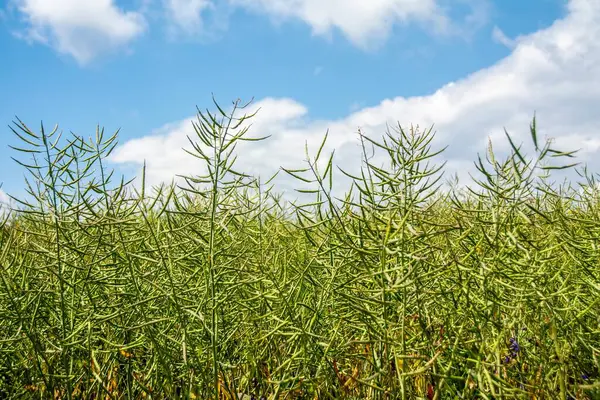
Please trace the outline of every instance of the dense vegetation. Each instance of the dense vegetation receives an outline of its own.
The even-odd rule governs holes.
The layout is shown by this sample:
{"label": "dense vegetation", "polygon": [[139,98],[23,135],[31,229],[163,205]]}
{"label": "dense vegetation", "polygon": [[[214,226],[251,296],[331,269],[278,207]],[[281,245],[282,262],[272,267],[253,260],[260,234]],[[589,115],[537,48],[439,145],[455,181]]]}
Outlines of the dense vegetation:
{"label": "dense vegetation", "polygon": [[[466,189],[442,187],[443,165],[432,164],[442,150],[432,150],[433,131],[389,129],[379,141],[358,133],[363,152],[362,173],[350,176],[353,186],[344,198],[332,197],[334,158],[319,149],[300,170],[282,170],[297,178],[307,204],[286,203],[269,185],[235,170],[235,145],[249,139],[244,106],[237,101],[231,111],[199,112],[188,152],[205,163],[205,175],[183,177],[178,186],[138,187],[116,180],[105,164],[118,138],[98,131],[94,140],[74,135],[60,138],[56,130],[35,132],[18,120],[12,129],[22,142],[17,161],[27,172],[28,199],[15,199],[15,210],[3,215],[0,233],[0,395],[4,398],[96,398],[345,399],[600,398],[600,197],[594,176],[580,170],[581,183],[552,184],[549,173],[574,155],[553,149],[551,142],[539,143],[534,118],[530,133],[536,156],[529,159],[507,134],[512,152],[500,162],[490,148],[476,163],[482,177]],[[373,152],[388,159],[376,164]]]}

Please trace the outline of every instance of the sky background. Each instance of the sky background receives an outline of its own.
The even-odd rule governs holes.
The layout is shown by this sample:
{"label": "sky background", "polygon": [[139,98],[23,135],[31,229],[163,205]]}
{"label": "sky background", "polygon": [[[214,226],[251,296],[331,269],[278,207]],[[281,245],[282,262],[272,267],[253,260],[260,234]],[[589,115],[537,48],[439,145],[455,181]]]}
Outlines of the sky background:
{"label": "sky background", "polygon": [[[0,165],[1,201],[7,192],[18,196],[23,193],[24,170],[11,159],[16,153],[7,146],[18,144],[8,126],[16,116],[36,129],[40,124],[93,137],[97,123],[111,133],[120,127],[119,144],[109,164],[130,178],[138,174],[145,159],[148,180],[153,184],[171,180],[176,174],[193,174],[199,166],[181,150],[192,131],[190,121],[197,108],[211,107],[211,93],[225,106],[238,97],[261,108],[249,133],[254,136],[273,135],[269,140],[241,148],[240,169],[267,176],[281,166],[301,168],[305,141],[314,150],[326,131],[330,130],[327,150],[336,149],[336,164],[351,169],[357,165],[357,129],[378,138],[389,124],[435,126],[437,147],[449,146],[444,156],[450,172],[465,178],[478,154],[485,151],[489,137],[499,151],[505,150],[504,127],[520,141],[528,142],[528,127],[535,111],[541,137],[554,137],[558,148],[581,149],[579,160],[588,164],[591,170],[600,173],[600,40],[600,0],[149,0],[0,0]],[[289,190],[294,184],[283,177],[277,182],[282,190]]]}

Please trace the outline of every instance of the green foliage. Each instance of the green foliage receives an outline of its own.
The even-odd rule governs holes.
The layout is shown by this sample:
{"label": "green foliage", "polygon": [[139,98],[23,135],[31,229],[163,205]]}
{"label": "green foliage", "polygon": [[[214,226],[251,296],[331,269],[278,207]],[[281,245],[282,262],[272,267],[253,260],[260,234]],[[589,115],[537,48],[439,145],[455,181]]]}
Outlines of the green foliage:
{"label": "green foliage", "polygon": [[[341,171],[352,180],[351,190],[342,198],[333,197],[334,155],[324,155],[326,136],[314,158],[307,154],[306,168],[283,170],[301,183],[300,192],[315,198],[306,204],[285,204],[269,184],[235,169],[235,145],[248,139],[246,123],[253,115],[236,116],[247,106],[237,101],[228,113],[215,103],[217,113],[199,111],[188,153],[202,161],[206,171],[183,178],[181,186],[164,185],[147,190],[144,175],[140,192],[122,180],[116,184],[104,161],[116,145],[117,133],[107,138],[101,129],[90,141],[73,134],[65,140],[55,130],[36,133],[19,120],[12,129],[24,145],[14,149],[27,159],[16,161],[26,169],[29,200],[15,199],[19,209],[2,216],[0,234],[0,390],[2,398],[134,398],[305,399],[376,399],[563,398],[594,399],[600,397],[600,198],[595,180],[584,168],[580,188],[550,182],[550,171],[574,166],[548,162],[573,157],[539,141],[534,120],[530,130],[536,156],[530,160],[507,133],[511,151],[504,161],[497,160],[492,148],[475,163],[482,176],[465,190],[441,188],[443,166],[433,162],[444,149],[432,150],[433,131],[395,127],[377,141],[358,132],[363,154],[360,174]],[[375,164],[375,154],[385,156],[384,165]]]}

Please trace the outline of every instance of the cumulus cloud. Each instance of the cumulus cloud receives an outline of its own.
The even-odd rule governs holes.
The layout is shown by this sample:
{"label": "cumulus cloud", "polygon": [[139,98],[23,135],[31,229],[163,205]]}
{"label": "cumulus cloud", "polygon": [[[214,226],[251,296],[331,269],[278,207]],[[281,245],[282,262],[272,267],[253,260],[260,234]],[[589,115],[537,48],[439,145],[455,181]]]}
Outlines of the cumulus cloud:
{"label": "cumulus cloud", "polygon": [[164,6],[166,10],[168,18],[176,25],[188,33],[197,33],[202,27],[202,13],[207,10],[214,8],[214,4],[209,0],[163,0]]}
{"label": "cumulus cloud", "polygon": [[[250,132],[258,136],[273,134],[270,139],[261,143],[247,144],[240,153],[240,169],[265,175],[275,171],[280,166],[299,167],[304,159],[304,141],[314,152],[326,130],[330,132],[328,150],[336,148],[336,162],[344,168],[352,170],[358,164],[359,148],[355,131],[360,127],[364,133],[376,137],[386,130],[386,125],[399,122],[404,128],[417,123],[424,129],[435,123],[437,146],[450,146],[444,155],[450,169],[465,176],[477,154],[485,151],[489,137],[493,140],[495,149],[501,152],[507,149],[504,128],[519,142],[529,142],[529,125],[535,111],[538,119],[539,137],[555,137],[557,147],[569,150],[581,148],[580,161],[587,162],[592,170],[600,170],[600,136],[598,129],[600,122],[597,105],[600,101],[600,64],[600,44],[596,39],[600,34],[600,0],[570,0],[568,15],[547,28],[516,39],[512,53],[492,66],[476,72],[458,81],[448,83],[430,95],[384,99],[379,104],[354,111],[337,120],[312,120],[306,106],[292,99],[266,98],[253,105],[261,109]],[[185,134],[194,134],[188,119],[168,126],[147,136],[127,142],[116,150],[112,159],[117,163],[132,163],[139,166],[145,158],[148,162],[147,177],[154,183],[168,181],[176,174],[194,173],[199,166],[180,149],[188,146]],[[280,185],[285,191],[294,184],[285,179]]]}
{"label": "cumulus cloud", "polygon": [[61,53],[74,57],[79,63],[84,64],[88,63],[98,56],[126,45],[141,35],[146,30],[146,21],[141,13],[133,11],[125,11],[119,8],[113,0],[12,0],[12,4],[23,17],[27,28],[17,34],[21,37],[32,42],[38,42],[51,46]]}
{"label": "cumulus cloud", "polygon": [[394,22],[405,22],[411,19],[426,21],[432,21],[437,29],[446,30],[450,24],[447,17],[437,5],[435,0],[373,0],[369,1],[357,0],[297,0],[293,1],[273,0],[232,0],[233,4],[262,13],[265,13],[278,22],[288,19],[300,19],[311,27],[315,35],[329,35],[333,28],[337,28],[354,43],[362,47],[367,47],[374,41],[378,41],[388,35]]}
{"label": "cumulus cloud", "polygon": [[[354,44],[366,50],[379,47],[396,24],[420,23],[424,29],[437,33],[465,35],[487,22],[488,0],[460,0],[469,10],[461,21],[450,19],[447,8],[441,5],[442,0],[215,0],[161,0],[162,8],[169,23],[168,32],[210,37],[223,30],[227,25],[226,20],[232,11],[240,9],[266,16],[277,24],[292,20],[302,21],[310,27],[314,35],[330,37],[334,31],[338,31]],[[116,0],[8,0],[10,7],[16,9],[23,18],[26,27],[15,33],[20,37],[31,42],[43,43],[73,57],[81,64],[87,64],[100,55],[126,46],[144,33],[148,26],[145,16],[150,0],[144,0],[142,8],[135,11],[122,9]]]}
{"label": "cumulus cloud", "polygon": [[459,24],[448,16],[447,9],[439,4],[441,0],[266,0],[163,0],[171,20],[185,31],[197,33],[204,23],[201,13],[210,8],[214,8],[218,4],[226,3],[230,9],[241,9],[269,17],[273,23],[280,24],[290,20],[298,20],[304,22],[311,28],[313,35],[330,37],[333,31],[337,30],[354,44],[364,49],[378,48],[389,34],[395,24],[414,22],[421,23],[427,30],[435,33],[468,35],[472,29],[480,27],[488,20],[488,0],[461,0],[469,11]]}

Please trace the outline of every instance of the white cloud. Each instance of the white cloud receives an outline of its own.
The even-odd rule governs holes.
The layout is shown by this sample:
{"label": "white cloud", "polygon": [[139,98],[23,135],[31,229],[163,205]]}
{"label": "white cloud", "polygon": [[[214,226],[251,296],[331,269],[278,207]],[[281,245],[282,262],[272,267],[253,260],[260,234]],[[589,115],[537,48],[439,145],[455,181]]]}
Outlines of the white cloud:
{"label": "white cloud", "polygon": [[169,19],[179,27],[188,33],[197,33],[202,27],[202,15],[203,11],[214,8],[213,3],[209,0],[163,0],[164,6],[167,12]]}
{"label": "white cloud", "polygon": [[333,31],[337,30],[353,43],[364,49],[377,48],[387,37],[395,24],[417,21],[426,29],[435,33],[468,35],[473,28],[478,28],[488,20],[488,0],[461,0],[470,11],[461,23],[457,23],[449,18],[445,8],[440,5],[440,0],[262,0],[163,0],[169,19],[188,33],[199,33],[203,24],[202,14],[205,10],[215,8],[217,4],[227,4],[230,9],[239,8],[269,17],[273,23],[280,24],[289,20],[299,20],[311,27],[313,35],[330,37]]}
{"label": "white cloud", "polygon": [[[488,0],[460,0],[470,11],[461,22],[451,20],[445,7],[439,5],[443,0],[220,0],[161,0],[162,7],[169,23],[168,32],[172,34],[180,32],[203,37],[213,37],[227,26],[227,18],[234,9],[241,9],[267,16],[276,24],[291,20],[300,20],[307,24],[315,35],[330,37],[334,31],[338,31],[354,44],[364,49],[373,49],[381,45],[396,24],[419,23],[424,29],[436,33],[466,35],[474,28],[480,27],[487,19]],[[135,11],[125,11],[119,6],[116,0],[8,0],[10,6],[15,8],[23,17],[26,27],[15,35],[31,42],[38,42],[51,46],[61,53],[70,55],[82,64],[88,63],[100,55],[125,46],[144,33],[147,28],[146,14],[151,0],[143,0],[141,8]]]}
{"label": "white cloud", "polygon": [[515,44],[515,40],[512,39],[505,35],[505,34],[501,29],[496,26],[495,25],[492,32],[492,36],[495,41],[511,49],[514,48]]}
{"label": "white cloud", "polygon": [[8,204],[10,199],[6,193],[1,189],[0,190],[0,204]]}
{"label": "white cloud", "polygon": [[[596,40],[600,35],[600,0],[571,0],[568,15],[550,27],[517,39],[512,54],[491,67],[476,72],[461,80],[449,83],[428,96],[387,98],[374,106],[360,109],[338,120],[311,121],[307,107],[291,99],[263,99],[255,105],[262,107],[250,131],[254,136],[273,135],[267,142],[248,144],[240,151],[240,169],[265,174],[275,171],[280,166],[301,168],[304,157],[304,140],[314,150],[328,128],[330,132],[329,149],[336,147],[336,162],[347,170],[358,166],[358,149],[355,132],[359,126],[366,134],[378,136],[385,130],[385,124],[399,122],[406,128],[412,123],[427,127],[434,123],[439,146],[450,145],[444,157],[449,161],[449,168],[465,176],[467,165],[486,149],[488,137],[492,138],[495,149],[501,151],[507,147],[503,127],[518,141],[529,142],[528,126],[535,110],[538,118],[539,137],[555,137],[557,145],[569,149],[583,148],[580,160],[588,163],[592,170],[600,170],[600,132],[600,114],[596,111],[600,99],[600,43]],[[188,146],[185,135],[193,132],[188,120],[167,127],[148,136],[127,142],[116,150],[112,159],[118,163],[142,163],[145,158],[148,162],[148,177],[151,182],[169,181],[175,173],[194,173],[197,164],[179,148]],[[290,188],[290,180],[282,180],[280,188]]]}
{"label": "white cloud", "polygon": [[70,55],[82,64],[88,63],[98,56],[126,45],[143,33],[146,28],[146,21],[141,13],[132,11],[123,11],[111,0],[12,0],[12,3],[23,16],[27,26],[24,32],[19,32],[19,36],[30,41],[43,43],[51,46],[61,53]]}
{"label": "white cloud", "polygon": [[10,207],[12,204],[12,202],[9,196],[1,189],[0,190],[0,218],[6,215],[4,214],[9,211]]}
{"label": "white cloud", "polygon": [[233,4],[269,15],[273,20],[278,22],[288,19],[300,19],[309,25],[315,35],[329,35],[333,28],[337,28],[354,43],[365,48],[387,36],[395,22],[406,22],[412,19],[434,22],[435,27],[445,31],[449,25],[449,21],[434,0],[372,0],[368,1],[360,0],[296,0],[292,1],[278,0],[232,0]]}

